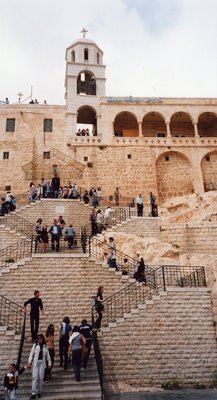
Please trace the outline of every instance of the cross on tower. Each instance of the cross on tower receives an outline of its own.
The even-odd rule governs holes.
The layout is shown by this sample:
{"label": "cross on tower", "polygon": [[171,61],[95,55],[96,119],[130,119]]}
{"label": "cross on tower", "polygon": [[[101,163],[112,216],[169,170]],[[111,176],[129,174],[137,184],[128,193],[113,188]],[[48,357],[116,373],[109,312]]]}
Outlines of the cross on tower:
{"label": "cross on tower", "polygon": [[84,27],[81,31],[82,35],[83,33],[83,38],[85,38],[85,36],[88,31],[87,29],[86,31]]}

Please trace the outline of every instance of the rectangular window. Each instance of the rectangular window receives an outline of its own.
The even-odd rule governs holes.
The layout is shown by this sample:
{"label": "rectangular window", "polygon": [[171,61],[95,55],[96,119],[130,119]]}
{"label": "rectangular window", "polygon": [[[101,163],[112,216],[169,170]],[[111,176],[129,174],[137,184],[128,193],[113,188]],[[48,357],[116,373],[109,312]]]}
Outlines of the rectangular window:
{"label": "rectangular window", "polygon": [[7,118],[6,121],[6,132],[14,132],[15,130],[15,118]]}
{"label": "rectangular window", "polygon": [[43,158],[46,159],[50,159],[50,151],[47,151],[43,153]]}
{"label": "rectangular window", "polygon": [[51,119],[44,119],[44,132],[52,132],[52,130],[53,120]]}
{"label": "rectangular window", "polygon": [[9,152],[3,152],[3,159],[9,159]]}
{"label": "rectangular window", "polygon": [[11,191],[11,187],[12,186],[9,185],[5,186],[5,191]]}
{"label": "rectangular window", "polygon": [[166,134],[164,133],[157,133],[157,137],[166,137]]}

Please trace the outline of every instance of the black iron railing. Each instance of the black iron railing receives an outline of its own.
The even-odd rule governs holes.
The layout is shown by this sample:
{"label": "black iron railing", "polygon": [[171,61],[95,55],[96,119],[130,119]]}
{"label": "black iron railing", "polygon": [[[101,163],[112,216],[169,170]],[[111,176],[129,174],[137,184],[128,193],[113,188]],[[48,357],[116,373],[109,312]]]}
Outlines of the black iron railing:
{"label": "black iron railing", "polygon": [[4,267],[6,267],[10,266],[26,257],[30,257],[32,253],[33,247],[33,242],[32,238],[25,238],[27,239],[23,239],[16,243],[0,251],[0,269]]}
{"label": "black iron railing", "polygon": [[102,396],[101,398],[103,399],[104,397],[103,377],[103,362],[102,358],[101,351],[97,334],[97,331],[94,329],[92,332],[93,343],[94,351],[96,362],[97,368],[100,384]]}
{"label": "black iron railing", "polygon": [[[105,242],[101,241],[95,237],[92,237],[89,241],[89,255],[96,258],[102,260],[100,261],[107,262],[108,260],[108,255],[109,255],[111,251],[111,247]],[[122,269],[124,265],[124,260],[126,259],[128,260],[129,272],[129,276],[133,277],[135,272],[136,272],[138,265],[138,260],[135,259],[118,250],[116,250],[116,258],[117,270],[122,271]],[[148,266],[145,266],[145,275],[147,275],[149,279],[150,283],[150,285],[155,285],[154,282],[153,268]]]}
{"label": "black iron railing", "polygon": [[0,224],[4,224],[17,232],[23,233],[21,234],[28,237],[30,237],[33,235],[34,229],[34,224],[23,218],[14,213],[10,213],[0,217]]}
{"label": "black iron railing", "polygon": [[[136,208],[129,205],[125,207],[113,207],[113,204],[111,207],[110,205],[111,211],[109,218],[104,215],[106,207],[101,206],[97,208],[101,210],[101,225],[100,227],[96,227],[95,231],[97,231],[94,233],[102,233],[100,232],[105,231],[109,228],[118,224],[120,224],[129,220],[133,217],[137,217],[137,210]],[[86,230],[87,235],[92,235],[92,231],[91,222],[90,222],[80,228]],[[144,209],[144,214],[142,214],[146,217],[150,217],[150,206],[148,209],[148,207]]]}
{"label": "black iron railing", "polygon": [[29,193],[29,191],[26,192],[21,194],[19,194],[15,196],[16,200],[16,209],[18,209],[23,206],[30,204]]}
{"label": "black iron railing", "polygon": [[19,347],[17,359],[17,369],[19,370],[22,358],[23,349],[24,345],[25,337],[26,321],[26,313],[24,313],[23,324],[21,332],[20,344]]}
{"label": "black iron railing", "polygon": [[[169,287],[206,287],[206,280],[204,267],[163,266],[149,272],[146,271],[146,284],[144,283],[134,282],[110,296],[103,301],[104,309],[103,313],[102,326],[107,326],[109,322],[113,322],[125,315],[123,314],[130,312],[133,308],[137,308],[139,304],[145,303],[145,301],[151,299],[153,295],[165,290]],[[93,325],[98,316],[97,312],[94,306],[92,308],[92,317]]]}
{"label": "black iron railing", "polygon": [[77,235],[76,233],[76,238],[74,241],[73,245],[69,245],[71,244],[66,240],[64,236],[60,238],[58,247],[56,241],[52,246],[51,237],[49,234],[48,244],[44,244],[44,243],[37,240],[37,236],[33,235],[33,242],[34,244],[33,249],[34,253],[50,253],[56,251],[60,252],[61,253],[77,253],[79,252],[86,253],[87,245],[87,238],[85,238],[84,233],[81,235]]}
{"label": "black iron railing", "polygon": [[25,337],[26,317],[26,313],[24,312],[24,308],[18,304],[10,300],[3,296],[0,296],[0,324],[1,326],[5,326],[9,330],[14,330],[16,334],[20,334],[21,335],[17,359],[17,367],[19,370],[21,361],[24,343]]}
{"label": "black iron railing", "polygon": [[21,334],[22,333],[24,318],[25,320],[25,315],[23,307],[16,303],[1,295],[0,296],[0,325],[4,325],[5,326],[10,330],[14,330],[17,334]]}

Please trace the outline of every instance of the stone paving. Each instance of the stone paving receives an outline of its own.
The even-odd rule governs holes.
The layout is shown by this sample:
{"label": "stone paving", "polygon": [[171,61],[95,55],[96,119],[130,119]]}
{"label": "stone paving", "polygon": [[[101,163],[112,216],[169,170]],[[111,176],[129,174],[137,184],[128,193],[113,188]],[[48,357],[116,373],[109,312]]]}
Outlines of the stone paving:
{"label": "stone paving", "polygon": [[217,400],[217,389],[204,389],[200,390],[190,389],[186,389],[182,390],[166,391],[148,392],[126,393],[109,394],[105,395],[105,400]]}

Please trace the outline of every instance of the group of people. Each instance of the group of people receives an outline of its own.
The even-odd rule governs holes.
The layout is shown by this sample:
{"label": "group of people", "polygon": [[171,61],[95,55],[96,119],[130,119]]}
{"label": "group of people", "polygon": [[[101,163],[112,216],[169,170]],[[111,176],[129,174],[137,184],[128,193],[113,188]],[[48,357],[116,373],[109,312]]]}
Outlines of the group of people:
{"label": "group of people", "polygon": [[[113,237],[109,237],[109,241],[108,244],[109,246],[108,251],[104,252],[103,257],[103,261],[105,261],[110,268],[114,268],[118,271],[122,272],[122,275],[129,275],[129,262],[127,257],[124,258],[122,263],[117,262],[116,252],[116,245]],[[133,276],[137,281],[146,283],[145,264],[144,259],[141,254],[138,252],[136,253],[137,261],[137,267],[135,272]]]}
{"label": "group of people", "polygon": [[14,195],[10,192],[8,190],[5,197],[1,197],[0,214],[0,216],[4,216],[4,215],[9,213],[13,211],[15,211],[16,207],[16,199]]}
{"label": "group of people", "polygon": [[[38,333],[40,312],[43,313],[43,303],[38,290],[35,290],[34,296],[24,303],[24,311],[27,312],[27,306],[30,305],[30,320],[31,336],[33,344],[28,358],[28,362],[22,369],[17,369],[15,364],[11,364],[7,373],[4,378],[5,400],[15,400],[18,387],[18,377],[28,368],[32,368],[32,387],[30,399],[41,398],[43,383],[51,380],[51,373],[54,365],[55,353],[55,329],[53,324],[49,324],[45,334]],[[93,339],[92,334],[93,329],[86,319],[82,319],[80,326],[76,325],[72,327],[69,317],[65,316],[60,324],[58,328],[59,338],[59,347],[60,367],[64,367],[65,371],[68,367],[69,363],[71,363],[75,376],[76,381],[80,382],[80,375],[81,367],[86,369],[91,349]],[[97,303],[103,300],[99,287],[97,294]]]}
{"label": "group of people", "polygon": [[104,211],[104,213],[101,209],[97,209],[94,207],[91,212],[89,219],[91,224],[91,235],[94,236],[95,236],[110,227],[112,222],[112,216],[114,211],[109,205]]}
{"label": "group of people", "polygon": [[[155,195],[151,192],[150,191],[149,195],[151,212],[150,212],[149,216],[156,217],[158,217],[158,206],[157,204]],[[136,199],[137,215],[139,217],[143,217],[144,205],[142,197],[142,196],[141,192],[137,197]]]}
{"label": "group of people", "polygon": [[52,250],[59,251],[61,238],[64,237],[64,239],[68,244],[68,249],[70,250],[77,245],[76,233],[72,223],[71,222],[67,228],[65,222],[62,216],[59,216],[59,218],[54,220],[52,225],[49,229],[46,224],[42,224],[42,220],[40,217],[37,221],[35,225],[36,243],[36,250],[41,242],[42,243],[44,253],[47,249],[49,240],[49,233],[51,236],[51,244]]}
{"label": "group of people", "polygon": [[88,128],[86,129],[82,128],[84,129],[78,129],[77,133],[75,134],[78,136],[90,136],[90,132]]}

